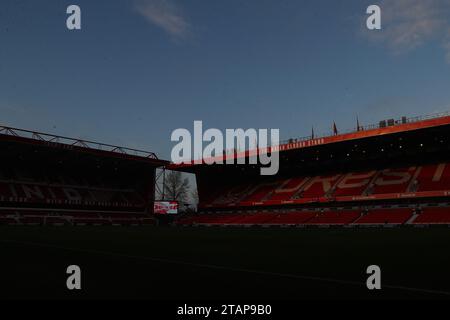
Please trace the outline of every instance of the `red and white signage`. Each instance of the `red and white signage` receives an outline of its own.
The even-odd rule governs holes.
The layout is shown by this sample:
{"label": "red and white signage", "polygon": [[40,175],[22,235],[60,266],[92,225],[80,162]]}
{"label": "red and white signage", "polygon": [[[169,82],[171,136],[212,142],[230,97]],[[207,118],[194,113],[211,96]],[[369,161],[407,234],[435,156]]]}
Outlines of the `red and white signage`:
{"label": "red and white signage", "polygon": [[156,201],[154,204],[154,213],[157,214],[177,214],[178,212],[178,203],[175,201]]}

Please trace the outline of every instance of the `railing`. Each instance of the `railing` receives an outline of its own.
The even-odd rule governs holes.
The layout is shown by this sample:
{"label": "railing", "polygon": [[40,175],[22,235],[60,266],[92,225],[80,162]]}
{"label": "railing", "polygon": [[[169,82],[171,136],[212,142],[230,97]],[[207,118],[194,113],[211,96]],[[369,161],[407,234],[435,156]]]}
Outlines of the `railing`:
{"label": "railing", "polygon": [[[408,123],[413,123],[422,121],[450,116],[450,111],[436,113],[427,115],[408,118],[404,117],[399,119],[391,119],[383,120],[379,122],[386,121],[386,126],[387,127]],[[332,136],[335,134],[330,131],[325,134],[316,135],[316,134],[308,136],[297,138],[293,138],[285,140],[280,141],[280,145],[311,140],[321,138]],[[341,134],[345,134],[368,130],[376,129],[381,128],[380,123],[376,124],[372,124],[364,126],[359,126],[359,128],[348,129],[337,133]],[[393,124],[388,124],[387,121],[393,120]]]}
{"label": "railing", "polygon": [[60,143],[60,144],[76,146],[92,149],[111,152],[142,157],[153,159],[158,159],[155,153],[147,151],[112,145],[81,139],[76,139],[62,136],[58,136],[50,134],[39,132],[26,130],[4,126],[0,126],[0,134],[20,137],[52,143]]}
{"label": "railing", "polygon": [[[360,124],[359,128],[355,128],[342,131],[339,131],[338,134],[343,134],[354,133],[360,131],[364,131],[387,127],[390,127],[403,124],[419,122],[421,121],[440,118],[450,116],[450,111],[445,111],[447,112],[436,113],[428,115],[413,117],[409,118],[403,117],[399,119],[388,119],[380,121],[378,124],[373,124],[362,126]],[[285,145],[300,142],[308,141],[332,136],[336,135],[331,131],[326,134],[315,135],[306,136],[298,138],[293,138],[285,140],[281,140],[277,145]],[[227,156],[235,154],[242,154],[245,152],[258,150],[258,148],[249,148],[246,144],[245,150],[241,148],[233,149],[224,151],[223,156]],[[202,159],[202,156],[196,157],[198,155],[194,155],[195,159],[185,159],[186,162],[198,160]],[[380,126],[380,122],[386,121],[385,126]],[[269,147],[273,146],[269,138],[268,145]],[[221,157],[220,155],[217,157]]]}

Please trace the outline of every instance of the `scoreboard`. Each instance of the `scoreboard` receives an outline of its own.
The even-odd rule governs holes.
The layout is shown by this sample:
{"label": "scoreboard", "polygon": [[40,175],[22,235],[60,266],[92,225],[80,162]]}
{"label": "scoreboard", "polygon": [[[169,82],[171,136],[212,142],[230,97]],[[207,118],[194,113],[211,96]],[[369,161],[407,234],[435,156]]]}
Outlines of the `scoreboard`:
{"label": "scoreboard", "polygon": [[157,214],[177,214],[178,212],[178,202],[174,201],[155,201],[154,204],[154,213]]}

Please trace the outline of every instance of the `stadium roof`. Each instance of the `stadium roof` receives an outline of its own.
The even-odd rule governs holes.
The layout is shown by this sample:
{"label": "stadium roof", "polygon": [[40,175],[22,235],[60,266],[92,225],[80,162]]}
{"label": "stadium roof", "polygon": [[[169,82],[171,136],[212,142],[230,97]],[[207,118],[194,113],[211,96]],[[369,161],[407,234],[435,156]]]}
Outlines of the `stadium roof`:
{"label": "stadium roof", "polygon": [[[392,119],[380,121],[378,124],[355,128],[356,129],[343,133],[339,133],[316,137],[311,136],[297,139],[290,139],[279,144],[279,146],[273,146],[268,148],[269,151],[280,152],[280,158],[287,154],[293,154],[298,155],[302,153],[319,148],[335,149],[342,145],[350,143],[353,141],[370,141],[374,138],[378,140],[381,139],[387,141],[392,137],[402,134],[426,131],[432,128],[446,128],[450,127],[450,112],[442,113],[425,116],[410,118],[403,117],[400,119]],[[190,172],[194,172],[201,168],[208,166],[204,161],[197,160],[178,164],[173,164],[169,166],[170,169]],[[262,149],[255,149],[241,152],[228,154],[213,158],[213,160],[221,160],[241,158],[254,156],[265,151]]]}
{"label": "stadium roof", "polygon": [[168,161],[159,159],[155,153],[147,151],[112,145],[92,141],[61,136],[34,131],[26,130],[4,126],[0,126],[0,141],[16,143],[25,145],[45,147],[53,148],[61,150],[77,152],[91,154],[103,157],[112,158],[116,158],[126,160],[142,161],[157,166],[167,165]]}

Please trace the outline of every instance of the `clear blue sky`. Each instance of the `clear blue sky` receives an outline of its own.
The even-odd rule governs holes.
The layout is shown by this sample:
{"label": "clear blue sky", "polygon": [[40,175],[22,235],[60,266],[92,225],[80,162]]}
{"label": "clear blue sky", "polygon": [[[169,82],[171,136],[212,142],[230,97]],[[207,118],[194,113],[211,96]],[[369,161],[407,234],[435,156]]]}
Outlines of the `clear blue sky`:
{"label": "clear blue sky", "polygon": [[[357,114],[362,124],[375,123],[384,118],[421,115],[450,109],[450,43],[449,0],[396,0],[376,2],[382,9],[382,31],[365,30],[366,8],[373,1],[225,0],[153,0],[131,1],[44,0],[36,1],[1,0],[0,9],[0,124],[153,150],[166,159],[170,156],[170,133],[178,127],[191,128],[194,120],[203,120],[206,127],[229,128],[279,128],[282,138],[309,136],[313,124],[317,133],[330,131],[334,120],[340,130],[354,127]],[[66,30],[66,7],[71,4],[80,5],[82,12],[82,31]]]}

